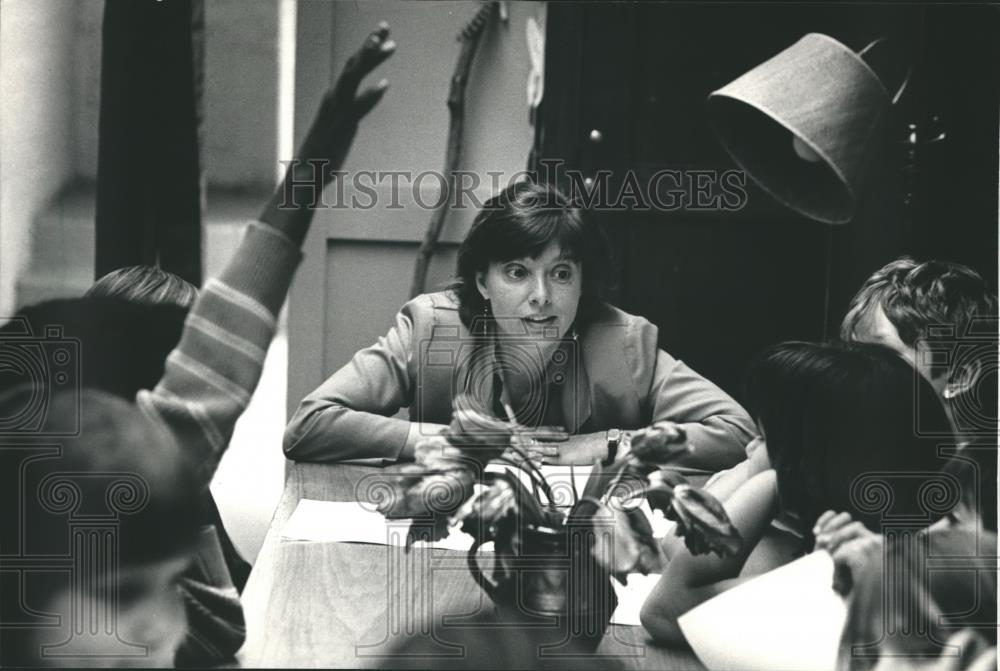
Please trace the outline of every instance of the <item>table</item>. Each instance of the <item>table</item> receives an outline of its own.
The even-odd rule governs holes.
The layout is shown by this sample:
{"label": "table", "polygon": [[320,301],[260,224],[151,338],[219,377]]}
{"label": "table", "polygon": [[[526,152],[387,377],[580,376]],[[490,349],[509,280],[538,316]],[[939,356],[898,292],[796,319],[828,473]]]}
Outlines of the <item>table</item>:
{"label": "table", "polygon": [[[372,501],[381,470],[377,467],[340,464],[310,464],[287,462],[285,489],[243,595],[248,638],[237,659],[247,667],[298,667],[441,668],[451,665],[461,668],[484,663],[460,644],[471,631],[482,640],[484,629],[476,626],[479,616],[492,611],[492,605],[469,574],[464,552],[438,549],[410,550],[391,546],[291,541],[281,538],[282,527],[302,498],[330,501]],[[631,669],[704,669],[690,651],[654,646],[641,627],[611,626],[593,657],[564,660],[568,669],[590,661],[600,668],[618,666]],[[490,629],[487,633],[502,650],[486,663],[500,665],[507,659],[523,659],[528,639],[523,631]],[[406,652],[400,651],[400,644],[417,643]]]}

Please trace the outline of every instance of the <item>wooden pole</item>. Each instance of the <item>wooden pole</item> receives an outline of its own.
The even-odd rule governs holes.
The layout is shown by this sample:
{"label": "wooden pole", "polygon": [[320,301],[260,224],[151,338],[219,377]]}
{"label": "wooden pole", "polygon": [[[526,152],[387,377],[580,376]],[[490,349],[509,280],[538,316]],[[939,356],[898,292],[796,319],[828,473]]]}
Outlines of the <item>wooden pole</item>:
{"label": "wooden pole", "polygon": [[483,4],[458,38],[462,45],[451,81],[447,104],[450,116],[445,165],[445,193],[432,215],[425,237],[420,247],[410,292],[411,298],[424,292],[429,265],[437,244],[449,207],[451,195],[454,191],[455,172],[458,167],[462,151],[465,114],[465,94],[472,63],[480,42],[487,21],[499,4],[496,0],[489,0]]}

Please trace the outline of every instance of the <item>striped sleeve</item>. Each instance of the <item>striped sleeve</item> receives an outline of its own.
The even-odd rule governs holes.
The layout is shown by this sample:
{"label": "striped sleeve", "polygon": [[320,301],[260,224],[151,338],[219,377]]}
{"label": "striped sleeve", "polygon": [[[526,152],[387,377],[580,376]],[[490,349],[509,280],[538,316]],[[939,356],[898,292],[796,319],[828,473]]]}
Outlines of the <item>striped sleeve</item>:
{"label": "striped sleeve", "polygon": [[301,256],[300,250],[281,233],[265,225],[255,223],[250,225],[240,245],[221,276],[208,282],[189,314],[180,342],[167,358],[164,374],[155,389],[139,391],[137,402],[142,411],[168,428],[185,452],[193,459],[201,486],[207,486],[231,437],[237,420],[247,406],[260,378],[266,352],[275,331],[276,319]]}

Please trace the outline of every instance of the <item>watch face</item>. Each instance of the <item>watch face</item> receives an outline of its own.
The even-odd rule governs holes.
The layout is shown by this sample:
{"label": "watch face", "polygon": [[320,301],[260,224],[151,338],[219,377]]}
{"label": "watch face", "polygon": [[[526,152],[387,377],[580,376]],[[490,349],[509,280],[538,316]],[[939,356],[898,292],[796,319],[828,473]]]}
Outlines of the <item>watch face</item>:
{"label": "watch face", "polygon": [[621,437],[621,429],[609,429],[606,435],[606,439],[610,442],[616,442],[620,441]]}

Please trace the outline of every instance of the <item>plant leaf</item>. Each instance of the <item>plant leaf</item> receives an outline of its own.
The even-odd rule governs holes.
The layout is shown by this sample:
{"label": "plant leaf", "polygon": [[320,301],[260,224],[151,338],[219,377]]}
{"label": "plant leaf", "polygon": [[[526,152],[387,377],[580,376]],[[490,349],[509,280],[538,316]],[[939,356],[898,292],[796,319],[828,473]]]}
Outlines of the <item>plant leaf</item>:
{"label": "plant leaf", "polygon": [[448,537],[451,525],[449,517],[445,515],[435,515],[429,518],[412,521],[407,535],[405,547],[407,551],[411,548],[414,543],[418,541],[435,542]]}
{"label": "plant leaf", "polygon": [[721,557],[735,555],[742,549],[743,540],[739,531],[735,528],[721,504],[716,498],[704,490],[682,484],[675,487],[671,508],[666,513],[667,518],[677,522],[676,534],[683,537],[690,552],[694,555],[705,554],[713,551]]}
{"label": "plant leaf", "polygon": [[674,493],[674,487],[665,483],[658,483],[647,488],[646,493],[646,498],[652,510],[660,510],[666,515],[671,508],[673,503]]}
{"label": "plant leaf", "polygon": [[639,551],[637,561],[631,572],[637,572],[643,575],[662,572],[665,566],[665,561],[660,544],[654,537],[652,527],[644,512],[639,507],[631,507],[626,511],[626,515],[630,529],[639,547]]}
{"label": "plant leaf", "polygon": [[686,477],[673,468],[668,467],[661,469],[650,476],[650,480],[653,484],[662,483],[675,487],[682,484],[687,485],[689,482]]}
{"label": "plant leaf", "polygon": [[637,572],[645,575],[663,570],[664,560],[659,544],[653,536],[653,530],[642,510],[636,507],[624,508],[619,505],[609,505],[598,503],[593,508],[592,522],[594,527],[595,541],[592,553],[598,564],[611,573],[619,582],[626,583],[628,574]]}
{"label": "plant leaf", "polygon": [[392,484],[394,495],[379,502],[378,509],[387,519],[409,518],[433,516],[451,516],[474,492],[475,477],[468,469],[462,468],[435,471],[431,471],[419,464],[403,464],[390,467],[386,469],[390,476],[387,481]]}
{"label": "plant leaf", "polygon": [[596,499],[600,497],[607,485],[608,481],[606,479],[605,470],[600,462],[595,462],[581,495],[581,501],[586,498],[592,498]]}
{"label": "plant leaf", "polygon": [[595,541],[592,550],[592,555],[598,564],[623,583],[638,561],[640,548],[633,534],[626,514],[620,508],[616,509],[603,503],[598,503],[592,517]]}
{"label": "plant leaf", "polygon": [[384,469],[385,481],[390,488],[390,493],[377,502],[377,510],[386,517],[390,519],[404,518],[426,513],[421,508],[418,501],[412,500],[408,495],[409,490],[419,482],[427,473],[427,469],[423,465],[407,463],[405,464],[395,464]]}
{"label": "plant leaf", "polygon": [[515,515],[517,506],[515,492],[506,480],[498,479],[488,487],[483,489],[460,508],[453,521],[461,522],[463,531],[484,542],[494,540],[501,521],[508,516]]}
{"label": "plant leaf", "polygon": [[662,421],[632,434],[629,457],[639,461],[656,463],[661,465],[667,463],[685,454],[691,450],[684,430],[677,424],[667,421]]}
{"label": "plant leaf", "polygon": [[514,491],[517,510],[523,522],[528,524],[545,525],[547,518],[537,498],[530,493],[521,480],[512,473],[506,471],[492,474],[493,477],[504,479]]}
{"label": "plant leaf", "polygon": [[453,403],[453,413],[451,423],[444,433],[446,440],[452,445],[461,449],[464,455],[483,465],[500,456],[510,444],[510,440],[516,429],[511,423],[494,418],[477,408],[469,395],[463,394],[456,397]]}
{"label": "plant leaf", "polygon": [[649,476],[650,485],[646,488],[646,498],[652,510],[661,510],[666,516],[672,507],[674,495],[674,488],[679,485],[688,485],[688,480],[673,469],[667,468],[658,471]]}

